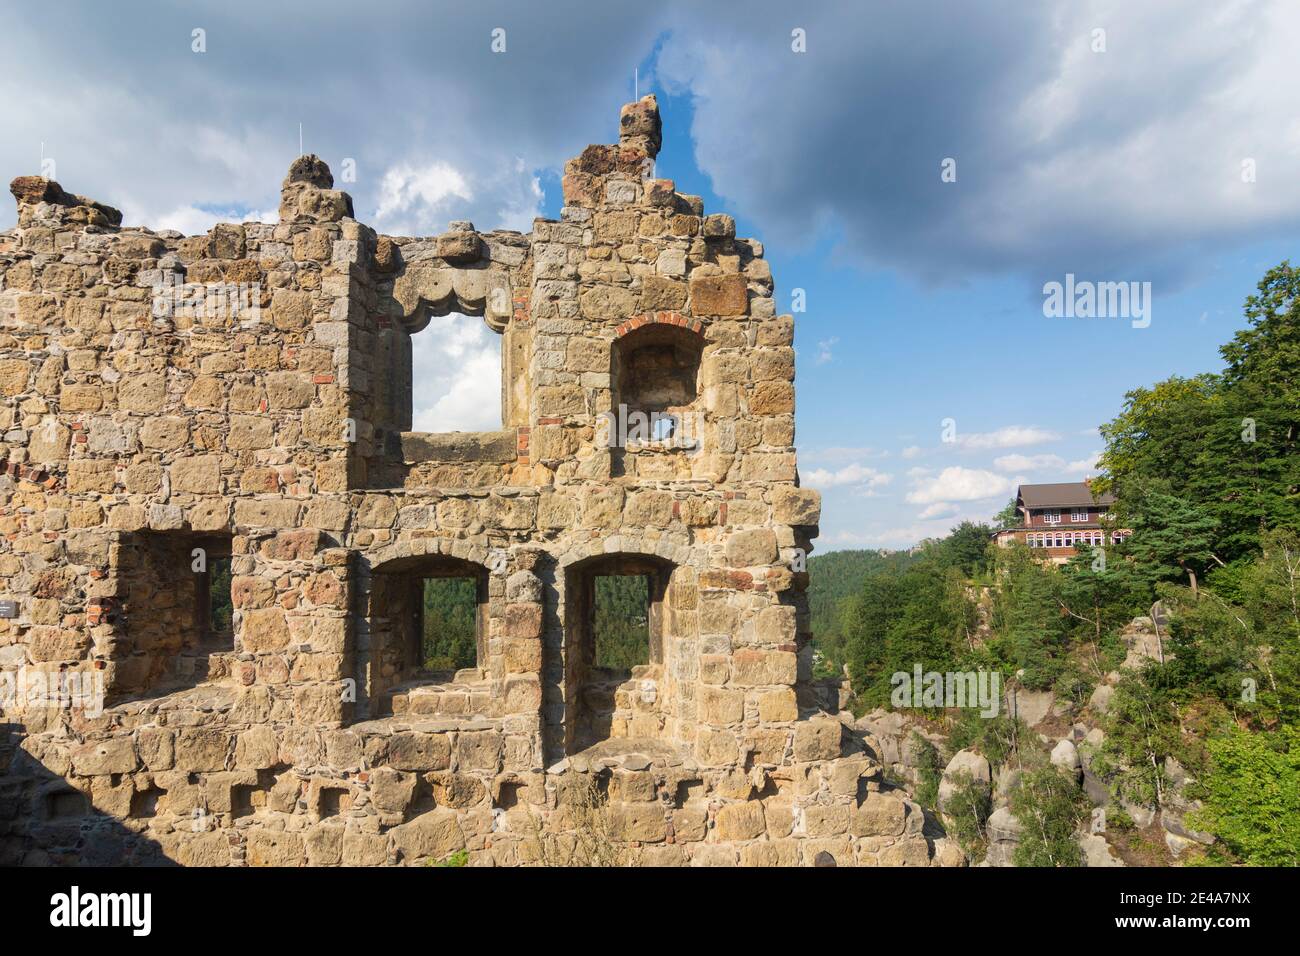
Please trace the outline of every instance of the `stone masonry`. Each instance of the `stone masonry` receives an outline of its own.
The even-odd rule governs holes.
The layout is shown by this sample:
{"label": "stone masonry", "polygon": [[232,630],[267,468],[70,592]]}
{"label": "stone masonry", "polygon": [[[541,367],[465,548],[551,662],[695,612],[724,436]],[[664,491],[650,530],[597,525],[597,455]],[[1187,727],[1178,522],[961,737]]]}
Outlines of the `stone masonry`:
{"label": "stone masonry", "polygon": [[[562,218],[536,221],[529,235],[457,224],[432,239],[381,236],[354,218],[351,200],[314,155],[295,160],[283,185],[279,224],[223,224],[198,237],[121,226],[120,212],[34,176],[13,180],[20,221],[0,238],[0,599],[14,605],[0,620],[0,863],[164,863],[217,866],[422,864],[466,850],[473,865],[579,861],[592,821],[628,862],[653,865],[928,865],[961,861],[952,843],[932,836],[917,805],[883,783],[875,742],[823,707],[812,677],[802,560],[818,530],[820,495],[799,486],[794,445],[793,317],[778,314],[761,243],[735,237],[735,223],[653,175],[662,129],[654,97],[623,107],[617,145],[591,145],[565,167]],[[485,434],[411,432],[412,336],[446,313],[478,314],[502,339],[502,429]],[[412,647],[412,582],[450,573],[479,581],[477,666],[450,674],[426,673]],[[650,663],[603,684],[591,664],[590,581],[607,572],[644,574],[650,582]],[[230,560],[233,634],[209,633],[198,554]],[[668,430],[613,440],[607,423],[637,413],[671,416]],[[51,702],[50,687],[102,687],[105,704]]]}

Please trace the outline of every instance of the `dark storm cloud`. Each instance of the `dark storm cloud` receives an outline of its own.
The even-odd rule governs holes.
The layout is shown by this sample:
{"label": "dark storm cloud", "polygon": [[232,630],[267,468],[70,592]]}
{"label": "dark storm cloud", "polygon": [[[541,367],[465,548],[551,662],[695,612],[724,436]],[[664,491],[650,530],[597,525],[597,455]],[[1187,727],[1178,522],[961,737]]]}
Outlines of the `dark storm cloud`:
{"label": "dark storm cloud", "polygon": [[[1117,278],[1178,279],[1203,248],[1295,230],[1300,216],[1300,135],[1288,96],[1299,75],[1293,59],[1300,14],[1283,3],[922,3],[772,6],[737,30],[717,15],[711,29],[681,27],[660,58],[660,77],[696,97],[697,156],[719,192],[765,226],[767,240],[807,240],[831,224],[846,237],[838,252],[857,263],[890,266],[928,280],[952,280],[983,272],[1017,271],[1042,281],[1069,271]],[[791,52],[790,30],[806,30],[807,53]],[[1251,158],[1258,165],[1258,183],[1242,183],[1242,163]],[[957,182],[941,182],[941,162],[956,159]]]}
{"label": "dark storm cloud", "polygon": [[[303,123],[306,149],[323,155],[338,174],[342,157],[357,159],[358,182],[348,185],[363,216],[381,204],[382,173],[404,163],[417,171],[438,160],[470,176],[474,200],[464,204],[490,228],[501,201],[511,202],[518,168],[556,167],[585,142],[611,139],[633,67],[653,44],[658,14],[640,14],[631,5],[598,6],[573,3],[448,5],[423,2],[157,4],[67,3],[56,21],[40,3],[13,9],[0,43],[6,78],[0,80],[0,159],[6,176],[37,171],[42,140],[67,188],[152,215],[196,203],[274,209],[279,181],[298,148],[298,123]],[[492,30],[505,29],[506,53],[491,52]],[[204,29],[207,53],[192,52],[192,30]],[[0,222],[13,223],[12,209]]]}
{"label": "dark storm cloud", "polygon": [[[344,156],[357,160],[357,214],[388,228],[435,230],[449,218],[471,217],[482,227],[525,224],[538,206],[534,170],[553,169],[587,142],[610,141],[633,67],[662,42],[657,79],[694,99],[697,159],[719,194],[757,223],[765,239],[789,245],[839,235],[838,255],[858,265],[892,268],[931,281],[1014,271],[1038,284],[1068,271],[1105,278],[1173,279],[1196,267],[1203,251],[1295,230],[1300,214],[1300,129],[1292,107],[1300,17],[1286,2],[1093,2],[725,3],[648,4],[579,2],[447,4],[378,1],[373,3],[62,3],[58,19],[41,3],[10,7],[0,43],[0,175],[36,172],[43,141],[65,187],[122,206],[134,221],[203,224],[216,210],[249,209],[273,216],[279,183],[304,125],[306,148],[324,155],[338,173]],[[491,53],[491,30],[505,28],[507,53]],[[194,28],[206,29],[207,53],[190,52]],[[957,161],[957,183],[940,181],[941,162]],[[789,48],[795,27],[807,31],[807,53]],[[1258,183],[1241,182],[1243,161],[1257,165]],[[1106,52],[1093,52],[1096,29],[1105,30]]]}

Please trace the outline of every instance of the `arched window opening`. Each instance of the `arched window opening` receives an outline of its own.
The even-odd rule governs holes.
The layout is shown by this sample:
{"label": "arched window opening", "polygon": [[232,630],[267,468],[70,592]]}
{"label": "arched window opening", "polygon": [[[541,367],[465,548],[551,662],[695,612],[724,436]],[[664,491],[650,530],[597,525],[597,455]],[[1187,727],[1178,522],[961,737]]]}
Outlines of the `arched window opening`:
{"label": "arched window opening", "polygon": [[668,442],[682,437],[684,416],[692,411],[699,396],[699,382],[703,340],[699,334],[679,326],[657,323],[644,326],[617,340],[613,349],[612,378],[614,405],[623,419],[625,432],[634,440],[649,442]]}

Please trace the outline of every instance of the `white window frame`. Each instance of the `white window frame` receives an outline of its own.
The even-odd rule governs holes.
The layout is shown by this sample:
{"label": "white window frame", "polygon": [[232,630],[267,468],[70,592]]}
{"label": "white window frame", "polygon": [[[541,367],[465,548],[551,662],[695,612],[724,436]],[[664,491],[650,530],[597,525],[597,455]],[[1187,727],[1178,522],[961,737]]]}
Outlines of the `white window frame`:
{"label": "white window frame", "polygon": [[1076,509],[1071,511],[1071,521],[1075,523],[1086,523],[1088,520],[1088,512],[1086,507],[1081,511]]}
{"label": "white window frame", "polygon": [[1061,523],[1061,513],[1058,508],[1057,510],[1044,510],[1042,517],[1045,524],[1050,525],[1056,525]]}

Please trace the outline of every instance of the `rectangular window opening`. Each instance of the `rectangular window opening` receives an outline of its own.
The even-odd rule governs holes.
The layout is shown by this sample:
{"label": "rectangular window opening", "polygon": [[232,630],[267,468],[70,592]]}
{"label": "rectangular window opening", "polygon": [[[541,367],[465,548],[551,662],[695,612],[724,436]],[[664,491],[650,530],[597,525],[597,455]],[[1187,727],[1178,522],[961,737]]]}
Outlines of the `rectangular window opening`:
{"label": "rectangular window opening", "polygon": [[191,550],[196,576],[196,621],[199,629],[198,648],[201,652],[233,648],[232,560],[228,543],[207,539],[199,539]]}
{"label": "rectangular window opening", "polygon": [[478,667],[479,582],[473,577],[430,577],[422,579],[422,599],[419,606],[420,668],[430,672],[446,672]]}
{"label": "rectangular window opening", "polygon": [[601,575],[594,578],[593,613],[593,630],[594,644],[593,667],[630,673],[633,667],[650,663],[650,581],[647,575]]}

